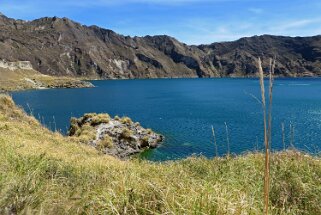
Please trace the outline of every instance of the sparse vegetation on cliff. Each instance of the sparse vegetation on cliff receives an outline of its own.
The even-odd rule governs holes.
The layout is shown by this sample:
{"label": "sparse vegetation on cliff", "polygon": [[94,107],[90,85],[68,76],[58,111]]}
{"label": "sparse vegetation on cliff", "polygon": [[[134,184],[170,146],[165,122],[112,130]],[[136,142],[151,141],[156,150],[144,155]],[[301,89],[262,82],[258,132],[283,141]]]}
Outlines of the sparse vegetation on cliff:
{"label": "sparse vegetation on cliff", "polygon": [[[192,157],[184,160],[161,163],[155,163],[137,160],[123,161],[104,155],[92,147],[80,143],[74,138],[64,137],[58,133],[54,133],[41,126],[33,117],[29,117],[21,110],[16,107],[11,98],[1,95],[0,101],[0,214],[150,214],[263,214],[263,201],[264,153],[251,153],[236,157],[208,159],[201,157]],[[285,151],[272,154],[270,159],[272,163],[270,173],[271,185],[270,194],[270,214],[321,214],[321,158],[294,151]]]}
{"label": "sparse vegetation on cliff", "polygon": [[121,123],[131,125],[133,123],[132,120],[128,117],[124,117],[120,119],[120,121]]}
{"label": "sparse vegetation on cliff", "polygon": [[113,142],[112,138],[108,135],[105,135],[103,139],[98,142],[97,145],[98,149],[102,151],[106,148],[112,148],[113,146]]}

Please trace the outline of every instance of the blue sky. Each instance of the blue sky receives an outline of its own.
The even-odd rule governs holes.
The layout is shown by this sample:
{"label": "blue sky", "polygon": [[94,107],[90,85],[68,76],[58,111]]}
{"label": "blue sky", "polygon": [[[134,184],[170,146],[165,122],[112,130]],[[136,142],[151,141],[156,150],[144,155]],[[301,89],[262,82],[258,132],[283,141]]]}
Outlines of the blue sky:
{"label": "blue sky", "polygon": [[206,44],[221,41],[228,41],[248,36],[267,34],[293,36],[308,36],[321,34],[321,0],[286,0],[62,0],[0,0],[0,12],[10,17],[26,20],[30,20],[46,16],[51,16],[66,17],[87,25],[96,25],[113,30],[121,34],[133,36],[158,35],[166,34],[174,37],[183,42],[190,44]]}

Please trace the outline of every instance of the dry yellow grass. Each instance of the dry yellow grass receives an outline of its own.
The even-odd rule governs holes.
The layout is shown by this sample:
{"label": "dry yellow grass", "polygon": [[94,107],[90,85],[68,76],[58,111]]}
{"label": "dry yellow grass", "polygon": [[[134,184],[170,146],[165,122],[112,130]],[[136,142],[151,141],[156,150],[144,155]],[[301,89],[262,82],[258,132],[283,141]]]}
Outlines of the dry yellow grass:
{"label": "dry yellow grass", "polygon": [[128,117],[122,117],[120,120],[121,123],[131,125],[133,123],[131,119]]}
{"label": "dry yellow grass", "polygon": [[[54,133],[44,128],[32,117],[27,116],[23,111],[17,108],[9,97],[1,95],[0,100],[0,214],[133,214],[262,214],[264,206],[262,201],[264,170],[264,154],[258,153],[251,153],[236,157],[207,159],[202,157],[198,158],[194,157],[175,162],[155,163],[138,160],[121,161],[99,153],[96,149],[79,143],[72,138],[65,137],[58,133]],[[270,214],[321,214],[321,163],[319,157],[314,157],[293,151],[271,154],[271,167]]]}
{"label": "dry yellow grass", "polygon": [[107,134],[104,138],[97,143],[97,148],[100,150],[104,150],[106,148],[112,148],[113,146],[113,142],[112,138],[108,135]]}

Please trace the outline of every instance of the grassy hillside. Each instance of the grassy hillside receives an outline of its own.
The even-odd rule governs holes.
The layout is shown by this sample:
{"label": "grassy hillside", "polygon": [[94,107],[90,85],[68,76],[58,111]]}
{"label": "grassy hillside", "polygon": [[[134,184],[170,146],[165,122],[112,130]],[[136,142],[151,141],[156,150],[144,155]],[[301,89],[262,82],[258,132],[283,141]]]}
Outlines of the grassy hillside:
{"label": "grassy hillside", "polygon": [[[162,163],[153,163],[138,160],[122,161],[101,154],[91,147],[78,143],[76,139],[64,137],[58,133],[53,133],[43,127],[32,117],[27,116],[24,112],[16,107],[11,98],[1,94],[0,99],[0,214],[262,214],[263,208],[263,183],[264,155],[260,153],[251,153],[237,157],[208,159],[192,157],[181,161]],[[314,157],[293,151],[271,154],[271,172],[270,213],[275,214],[321,214],[321,162],[319,157]]]}
{"label": "grassy hillside", "polygon": [[89,87],[89,83],[85,82],[79,80],[66,77],[55,77],[42,74],[35,70],[27,70],[21,69],[11,70],[3,68],[0,68],[0,91],[12,91],[29,89],[50,88],[57,88],[80,87]]}

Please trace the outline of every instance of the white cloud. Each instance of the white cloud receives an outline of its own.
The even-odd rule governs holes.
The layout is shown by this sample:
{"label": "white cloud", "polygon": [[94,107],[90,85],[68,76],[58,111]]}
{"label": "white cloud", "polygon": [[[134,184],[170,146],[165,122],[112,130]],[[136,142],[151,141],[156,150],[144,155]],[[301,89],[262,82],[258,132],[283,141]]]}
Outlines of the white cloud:
{"label": "white cloud", "polygon": [[172,35],[183,41],[188,44],[206,44],[216,42],[236,40],[243,37],[248,37],[256,35],[270,34],[272,35],[295,36],[312,36],[317,34],[321,34],[321,29],[315,28],[316,24],[321,27],[321,18],[317,18],[313,19],[303,19],[284,21],[283,22],[276,19],[274,20],[268,20],[259,24],[254,20],[246,22],[242,21],[238,21],[232,20],[223,22],[206,19],[198,19],[190,20],[186,21],[184,28],[189,29],[178,33],[175,31],[171,32],[171,36]]}
{"label": "white cloud", "polygon": [[315,18],[317,19],[310,19],[292,20],[284,22],[283,22],[279,24],[274,27],[270,28],[277,31],[285,31],[293,29],[296,29],[308,26],[309,25],[319,23],[321,22],[321,19],[319,18]]}
{"label": "white cloud", "polygon": [[248,11],[253,13],[256,14],[261,14],[265,11],[263,9],[259,8],[249,8]]}

